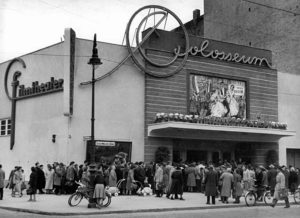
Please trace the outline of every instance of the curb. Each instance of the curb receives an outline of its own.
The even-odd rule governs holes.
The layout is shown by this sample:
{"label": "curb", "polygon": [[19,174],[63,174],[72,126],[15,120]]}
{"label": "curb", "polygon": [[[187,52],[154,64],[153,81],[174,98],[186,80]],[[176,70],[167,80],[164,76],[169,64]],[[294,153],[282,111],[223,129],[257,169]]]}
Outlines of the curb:
{"label": "curb", "polygon": [[[95,211],[91,212],[80,212],[76,213],[68,212],[64,213],[60,212],[49,212],[37,210],[20,208],[16,208],[10,207],[0,206],[0,209],[8,210],[10,211],[21,212],[37,214],[41,215],[60,216],[66,216],[87,215],[108,214],[121,214],[128,213],[126,214],[132,213],[153,212],[158,212],[177,211],[194,210],[215,209],[233,208],[237,208],[248,207],[248,206],[244,205],[234,205],[206,206],[193,207],[173,208],[159,208],[147,209],[127,210],[106,211],[101,210],[96,212]],[[266,205],[262,203],[263,204],[259,204],[255,205],[255,207],[268,206]],[[277,206],[286,205],[283,203],[278,203]],[[295,203],[291,203],[291,205],[296,205]]]}

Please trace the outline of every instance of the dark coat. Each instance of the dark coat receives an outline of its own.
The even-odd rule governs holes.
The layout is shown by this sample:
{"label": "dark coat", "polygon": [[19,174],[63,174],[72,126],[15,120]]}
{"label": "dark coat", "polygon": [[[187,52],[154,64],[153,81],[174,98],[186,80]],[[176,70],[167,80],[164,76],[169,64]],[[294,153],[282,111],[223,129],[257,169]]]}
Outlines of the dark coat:
{"label": "dark coat", "polygon": [[288,187],[289,185],[289,178],[290,172],[287,170],[286,170],[282,173],[284,173],[285,179],[285,184],[286,188],[290,188]]}
{"label": "dark coat", "polygon": [[288,178],[289,185],[289,189],[294,192],[297,187],[298,181],[298,176],[296,172],[295,171],[291,171],[289,175],[289,180]]}
{"label": "dark coat", "polygon": [[134,170],[134,179],[138,181],[143,184],[145,179],[145,170],[141,167],[140,166],[138,167]]}
{"label": "dark coat", "polygon": [[45,175],[43,171],[44,170],[42,170],[38,167],[36,167],[37,183],[37,189],[41,189],[45,188],[46,181],[45,179]]}
{"label": "dark coat", "polygon": [[170,190],[170,194],[178,194],[182,195],[183,191],[183,178],[182,171],[180,170],[175,170],[172,174],[171,176],[172,182]]}
{"label": "dark coat", "polygon": [[30,179],[28,183],[30,186],[33,192],[33,194],[36,194],[36,191],[38,187],[38,176],[36,172],[32,172],[30,175]]}
{"label": "dark coat", "polygon": [[2,169],[1,169],[0,170],[0,188],[4,188],[5,173]]}
{"label": "dark coat", "polygon": [[274,190],[275,189],[276,181],[277,170],[273,168],[269,170],[267,174],[268,179],[268,183],[270,187],[271,190]]}
{"label": "dark coat", "polygon": [[205,195],[208,196],[216,196],[217,194],[218,179],[218,175],[216,171],[212,170],[211,170],[206,173],[204,182],[205,184]]}

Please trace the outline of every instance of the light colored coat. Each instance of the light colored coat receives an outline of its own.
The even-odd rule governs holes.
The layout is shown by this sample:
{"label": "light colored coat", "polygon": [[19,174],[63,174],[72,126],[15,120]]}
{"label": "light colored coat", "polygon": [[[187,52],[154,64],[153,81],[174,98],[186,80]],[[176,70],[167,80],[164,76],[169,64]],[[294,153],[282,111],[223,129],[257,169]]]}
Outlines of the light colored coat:
{"label": "light colored coat", "polygon": [[281,172],[279,172],[276,177],[276,184],[275,188],[274,197],[275,199],[279,200],[279,195],[278,193],[280,189],[284,189],[285,187],[285,175]]}
{"label": "light colored coat", "polygon": [[57,166],[55,170],[54,177],[54,185],[59,186],[61,186],[62,177],[63,173],[63,169],[59,166]]}
{"label": "light colored coat", "polygon": [[2,169],[1,169],[0,170],[0,188],[4,188],[5,173]]}
{"label": "light colored coat", "polygon": [[45,189],[53,190],[51,189],[53,189],[54,177],[54,171],[52,168],[49,172],[48,168],[45,172],[46,182]]}
{"label": "light colored coat", "polygon": [[222,180],[221,196],[226,197],[230,197],[231,195],[231,189],[234,179],[233,181],[233,176],[232,174],[228,172],[225,172],[221,175],[220,180]]}
{"label": "light colored coat", "polygon": [[111,170],[109,174],[109,186],[112,187],[116,187],[117,185],[117,176],[115,170]]}
{"label": "light colored coat", "polygon": [[162,183],[163,181],[163,169],[160,167],[159,166],[156,170],[155,174],[154,179],[156,183]]}

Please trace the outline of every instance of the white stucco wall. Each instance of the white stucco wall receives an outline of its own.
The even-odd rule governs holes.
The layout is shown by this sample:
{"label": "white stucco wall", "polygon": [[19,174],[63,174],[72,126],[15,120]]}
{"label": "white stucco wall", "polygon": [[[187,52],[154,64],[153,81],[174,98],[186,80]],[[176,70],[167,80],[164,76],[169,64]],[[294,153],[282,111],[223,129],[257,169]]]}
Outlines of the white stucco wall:
{"label": "white stucco wall", "polygon": [[278,104],[279,116],[279,121],[288,123],[288,129],[291,130],[296,131],[296,135],[291,137],[287,137],[280,139],[279,144],[279,164],[286,164],[287,160],[286,149],[289,148],[295,148],[299,149],[300,135],[299,136],[300,124],[300,112],[299,114],[300,108],[300,76],[298,75],[289,74],[286,72],[278,72],[278,98],[279,106]]}
{"label": "white stucco wall", "polygon": [[[15,145],[12,151],[9,147],[10,136],[0,137],[0,162],[8,173],[15,165],[22,165],[28,177],[32,165],[37,161],[44,165],[58,161],[68,164],[71,160],[81,164],[86,159],[86,145],[83,137],[90,136],[91,102],[91,85],[80,87],[80,82],[91,80],[92,74],[92,68],[87,63],[92,52],[92,41],[80,39],[76,39],[74,87],[74,111],[72,116],[65,116],[64,113],[67,102],[64,92],[59,92],[17,101],[16,120],[16,130]],[[96,83],[95,90],[95,139],[132,142],[132,161],[144,160],[144,75],[128,60],[119,70],[102,81]],[[64,56],[66,41],[21,57],[25,61],[27,68],[23,70],[20,64],[14,64],[9,75],[9,90],[11,90],[12,75],[17,69],[21,71],[20,83],[30,87],[33,81],[46,82],[52,77],[59,79],[70,73],[65,65],[69,63]],[[123,59],[128,53],[126,48],[122,46],[98,42],[99,56],[103,63],[96,71],[96,76],[107,73]],[[11,117],[11,103],[6,96],[4,89],[4,75],[8,62],[0,64],[0,119]],[[56,143],[52,142],[52,134],[56,134]]]}
{"label": "white stucco wall", "polygon": [[[132,142],[132,161],[144,160],[144,77],[129,60],[123,66],[110,76],[101,81],[97,82],[95,86],[95,139],[100,140],[125,141]],[[83,86],[78,85],[82,82],[91,80],[92,76],[92,70],[91,66],[87,64],[92,51],[92,42],[86,40],[76,39],[76,57],[75,72],[74,93],[75,97],[74,102],[74,113],[70,120],[69,131],[71,137],[69,141],[70,145],[69,148],[76,151],[73,157],[76,161],[83,162],[85,157],[86,147],[83,137],[91,135],[90,125],[91,127],[91,85]],[[98,52],[103,64],[96,69],[96,77],[105,74],[115,67],[128,53],[126,48],[122,46],[105,43],[98,43]]]}
{"label": "white stucco wall", "polygon": [[[4,169],[10,170],[17,165],[23,167],[28,177],[31,168],[37,160],[42,164],[50,163],[63,159],[63,148],[66,143],[66,130],[67,125],[66,118],[62,115],[63,97],[63,91],[59,92],[16,101],[16,108],[15,144],[11,151],[10,149],[10,136],[0,137],[0,159]],[[38,81],[39,84],[50,81],[50,77],[57,79],[63,78],[63,61],[59,55],[63,47],[63,43],[55,45],[21,57],[24,61],[27,69],[23,69],[19,63],[14,64],[9,73],[8,86],[9,91],[12,91],[11,84],[13,74],[17,69],[23,74],[19,77],[20,85],[25,85],[25,87],[31,87],[33,81]],[[4,91],[4,76],[6,68],[9,62],[0,65],[1,79],[1,98],[0,119],[6,117],[11,117],[11,103],[8,99]],[[57,134],[57,142],[52,144],[52,134]]]}

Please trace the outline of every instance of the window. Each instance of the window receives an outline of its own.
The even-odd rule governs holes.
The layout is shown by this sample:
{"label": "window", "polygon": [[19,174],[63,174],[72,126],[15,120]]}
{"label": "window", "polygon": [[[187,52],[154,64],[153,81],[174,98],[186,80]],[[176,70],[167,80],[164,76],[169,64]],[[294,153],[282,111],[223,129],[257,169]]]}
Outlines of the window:
{"label": "window", "polygon": [[1,119],[0,122],[1,125],[0,136],[3,136],[10,135],[11,131],[11,120],[9,119]]}

